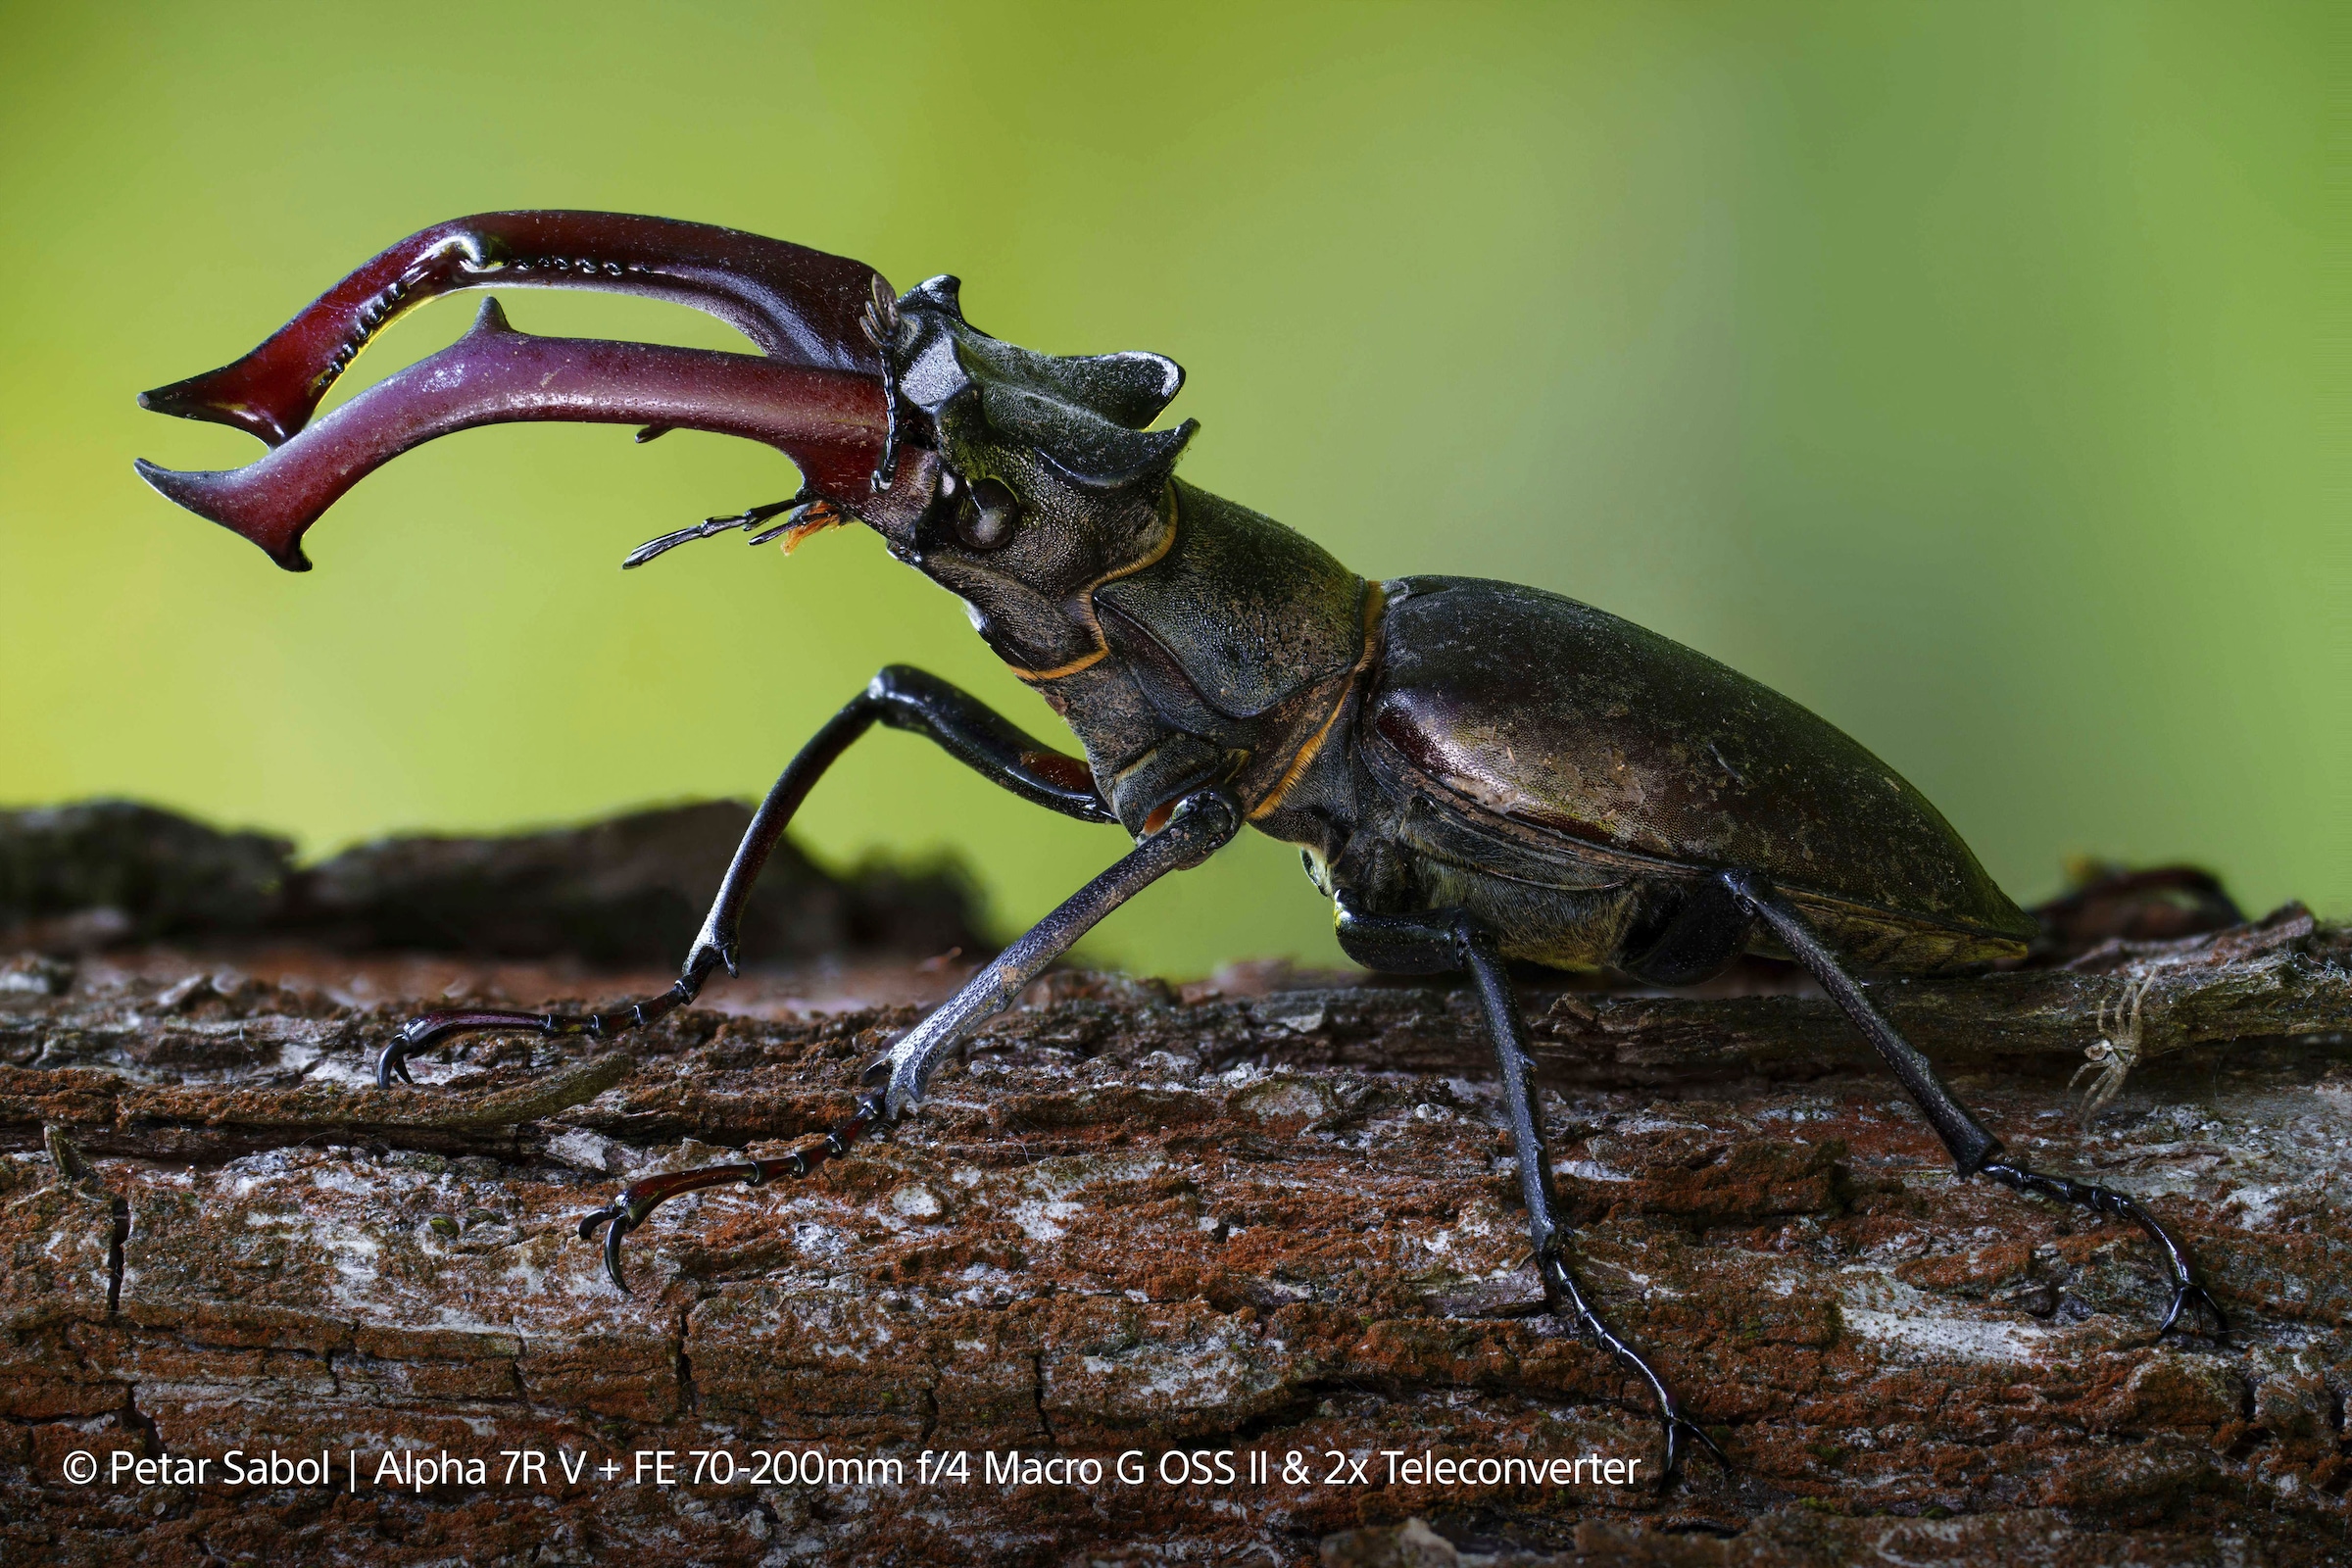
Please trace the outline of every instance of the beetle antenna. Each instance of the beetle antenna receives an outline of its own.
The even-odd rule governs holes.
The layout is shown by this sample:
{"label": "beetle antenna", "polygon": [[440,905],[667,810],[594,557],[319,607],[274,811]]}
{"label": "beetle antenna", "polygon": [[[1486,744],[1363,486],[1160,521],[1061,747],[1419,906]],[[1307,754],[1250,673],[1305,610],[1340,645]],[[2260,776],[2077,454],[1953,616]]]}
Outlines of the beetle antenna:
{"label": "beetle antenna", "polygon": [[[740,514],[710,516],[701,523],[655,538],[633,550],[622,564],[622,570],[633,569],[682,544],[735,530],[755,528],[779,514],[804,508],[808,502],[808,492],[805,488],[788,500],[750,509]],[[772,530],[752,541],[758,543],[773,534]]]}

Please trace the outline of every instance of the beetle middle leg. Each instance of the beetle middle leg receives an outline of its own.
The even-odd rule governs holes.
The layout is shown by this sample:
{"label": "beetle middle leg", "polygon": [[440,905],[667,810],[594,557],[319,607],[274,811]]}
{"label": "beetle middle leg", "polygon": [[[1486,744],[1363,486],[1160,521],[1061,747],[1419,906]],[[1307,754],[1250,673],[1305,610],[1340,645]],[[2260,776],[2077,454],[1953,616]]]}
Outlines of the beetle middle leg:
{"label": "beetle middle leg", "polygon": [[894,1121],[922,1100],[932,1071],[971,1024],[1001,1009],[1094,925],[1163,875],[1199,865],[1239,831],[1244,818],[1240,806],[1225,793],[1212,787],[1176,802],[1167,822],[1002,953],[866,1070],[854,1115],[819,1139],[779,1157],[661,1174],[630,1184],[609,1205],[581,1218],[577,1233],[588,1240],[600,1224],[607,1225],[603,1258],[609,1278],[625,1294],[627,1289],[620,1267],[621,1241],[668,1198],[731,1182],[759,1186],[779,1175],[806,1176],[821,1160],[842,1155],[878,1124]]}
{"label": "beetle middle leg", "polygon": [[1673,1475],[1691,1438],[1729,1468],[1721,1448],[1689,1415],[1658,1374],[1604,1322],[1583,1294],[1561,1255],[1563,1234],[1539,1103],[1532,1089],[1528,1028],[1492,932],[1458,907],[1397,916],[1358,912],[1344,892],[1338,902],[1338,937],[1348,956],[1376,970],[1408,973],[1471,972],[1494,1048],[1538,1270],[1550,1312],[1575,1322],[1599,1345],[1633,1369],[1649,1386],[1665,1427],[1666,1474]]}
{"label": "beetle middle leg", "polygon": [[1980,1174],[2016,1191],[2035,1194],[2132,1221],[2158,1245],[2165,1261],[2173,1296],[2158,1330],[2158,1338],[2174,1329],[2184,1313],[2209,1312],[2219,1332],[2227,1329],[2226,1316],[2202,1284],[2188,1252],[2145,1207],[2128,1196],[2105,1187],[2036,1172],[2000,1157],[2004,1145],[1957,1101],[1930,1061],[1904,1039],[1875,1007],[1800,911],[1761,877],[1741,870],[1722,873],[1722,883],[1762,920],[1886,1059],[1955,1160],[1962,1176]]}
{"label": "beetle middle leg", "polygon": [[408,1021],[379,1054],[374,1075],[379,1086],[388,1088],[394,1074],[413,1084],[405,1058],[458,1035],[488,1030],[524,1030],[550,1037],[610,1035],[644,1025],[695,1000],[710,975],[719,967],[736,974],[739,922],[756,880],[800,804],[827,768],[876,722],[925,736],[993,782],[1032,802],[1090,822],[1114,823],[1118,820],[1096,789],[1086,763],[1043,746],[1005,718],[950,683],[910,666],[888,665],[803,747],[770,789],[746,831],[676,983],[656,997],[607,1011],[575,1015],[481,1009],[425,1012]]}

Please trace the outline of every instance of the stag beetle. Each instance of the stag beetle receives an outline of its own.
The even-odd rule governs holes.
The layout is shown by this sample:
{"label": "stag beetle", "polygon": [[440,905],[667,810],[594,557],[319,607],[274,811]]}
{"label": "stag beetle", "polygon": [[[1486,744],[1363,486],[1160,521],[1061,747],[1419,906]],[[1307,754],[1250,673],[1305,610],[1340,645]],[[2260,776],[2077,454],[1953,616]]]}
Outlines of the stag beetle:
{"label": "stag beetle", "polygon": [[[1912,974],[2019,955],[2035,930],[1929,802],[1859,745],[1798,705],[1698,654],[1585,604],[1525,586],[1439,575],[1370,582],[1290,528],[1173,476],[1197,421],[1150,428],[1181,388],[1181,368],[1158,354],[1050,357],[994,339],[966,321],[952,275],[898,295],[865,265],[743,232],[642,216],[520,211],[458,219],[404,239],[348,276],[240,361],[141,396],[145,409],[246,428],[274,450],[233,471],[138,470],[164,496],[247,537],[287,569],[307,569],[301,535],[344,491],[392,456],[445,432],[498,421],[557,418],[729,432],[780,448],[805,477],[794,498],[654,539],[623,562],[633,568],[689,540],[746,529],[757,543],[858,519],[896,555],[961,599],[979,635],[1077,734],[1085,760],[1052,750],[950,683],[906,666],[887,666],[791,760],[758,810],[673,987],[634,1005],[580,1016],[461,1009],[416,1017],[380,1053],[377,1083],[409,1077],[407,1056],[468,1030],[611,1036],[688,1004],[718,967],[736,973],[738,920],[754,879],[811,785],[875,722],[928,736],[963,764],[1037,805],[1130,834],[1134,848],[993,960],[868,1069],[852,1116],[790,1153],[639,1180],[582,1223],[620,1287],[620,1242],[667,1198],[722,1183],[803,1175],[916,1106],[941,1056],[1107,913],[1167,873],[1197,865],[1248,824],[1299,848],[1348,955],[1377,971],[1470,974],[1493,1038],[1538,1268],[1548,1302],[1645,1380],[1665,1425],[1669,1471],[1689,1441],[1716,1447],[1639,1353],[1606,1326],[1570,1274],[1509,958],[1690,985],[1750,951],[1794,958],[1876,1047],[1966,1175],[2134,1220],[2161,1249],[2173,1291],[2160,1335],[2192,1308],[2222,1317],[2180,1243],[2127,1195],[2019,1165],[1866,997],[1852,966]],[[490,298],[466,337],[309,422],[334,378],[390,319],[428,297],[488,286],[603,288],[695,306],[740,328],[760,355],[522,334]]]}

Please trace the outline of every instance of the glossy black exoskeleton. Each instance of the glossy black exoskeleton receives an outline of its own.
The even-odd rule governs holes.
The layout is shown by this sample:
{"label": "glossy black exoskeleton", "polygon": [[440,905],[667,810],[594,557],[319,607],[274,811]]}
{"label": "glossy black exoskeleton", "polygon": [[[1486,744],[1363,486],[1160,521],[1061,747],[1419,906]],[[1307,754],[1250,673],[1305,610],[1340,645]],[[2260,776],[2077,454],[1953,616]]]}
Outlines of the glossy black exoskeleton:
{"label": "glossy black exoskeleton", "polygon": [[[2173,1288],[2164,1330],[2193,1306],[2221,1318],[2184,1252],[2146,1210],[2119,1193],[2020,1167],[1872,1004],[1848,966],[1913,974],[2019,955],[2035,931],[1933,807],[1863,748],[1797,705],[1698,654],[1586,605],[1526,586],[1443,576],[1368,582],[1291,528],[1174,477],[1194,425],[1150,429],[1180,387],[1181,370],[1156,354],[1047,357],[998,341],[968,324],[950,276],[898,296],[860,264],[727,229],[604,213],[507,213],[460,220],[411,237],[359,270],[240,362],[142,397],[150,409],[246,427],[276,449],[246,468],[209,474],[140,468],[158,489],[302,569],[301,534],[345,489],[398,452],[446,431],[507,419],[579,419],[717,430],[767,441],[794,459],[807,481],[796,498],[652,540],[624,564],[635,566],[687,540],[769,524],[760,539],[856,518],[877,529],[893,554],[961,598],[982,637],[1073,729],[1085,760],[1054,752],[943,680],[887,667],[795,757],[760,807],[673,988],[632,1007],[577,1017],[463,1009],[416,1017],[382,1051],[377,1078],[407,1077],[406,1056],[466,1030],[610,1035],[689,1003],[715,969],[735,970],[737,916],[764,859],[816,777],[874,722],[927,735],[967,765],[1038,805],[1127,831],[1134,849],[989,964],[876,1063],[852,1117],[790,1154],[640,1180],[594,1216],[616,1286],[621,1239],[667,1197],[719,1183],[802,1174],[920,1102],[932,1071],[968,1024],[1002,1007],[1088,928],[1159,876],[1199,863],[1247,825],[1300,847],[1349,955],[1376,970],[1471,973],[1492,1031],[1545,1298],[1648,1381],[1667,1426],[1668,1468],[1699,1431],[1649,1366],[1594,1313],[1568,1271],[1522,1018],[1503,962],[1613,968],[1661,985],[1692,984],[1752,950],[1802,963],[1886,1059],[1965,1174],[2133,1219],[2162,1249]],[[693,305],[737,324],[763,352],[757,356],[524,335],[489,302],[466,338],[309,422],[333,377],[393,315],[433,294],[495,285],[609,288]]]}

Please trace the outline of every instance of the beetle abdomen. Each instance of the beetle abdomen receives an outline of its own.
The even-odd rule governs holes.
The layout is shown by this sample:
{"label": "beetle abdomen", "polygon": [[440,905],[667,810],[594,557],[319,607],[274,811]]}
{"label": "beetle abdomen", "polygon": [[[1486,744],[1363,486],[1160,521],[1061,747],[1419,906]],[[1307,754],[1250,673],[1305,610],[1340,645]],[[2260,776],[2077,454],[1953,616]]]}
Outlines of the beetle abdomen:
{"label": "beetle abdomen", "polygon": [[1540,589],[1477,579],[1423,577],[1392,582],[1382,651],[1360,722],[1364,756],[1375,771],[1438,808],[1422,810],[1433,833],[1498,834],[1537,859],[1557,859],[1557,886],[1586,886],[1738,866],[1769,875],[1866,961],[1911,969],[2013,956],[2035,931],[1930,802],[1861,746],[1802,707],[1704,656],[1613,615]]}

